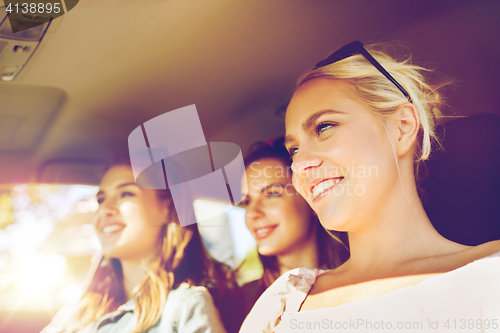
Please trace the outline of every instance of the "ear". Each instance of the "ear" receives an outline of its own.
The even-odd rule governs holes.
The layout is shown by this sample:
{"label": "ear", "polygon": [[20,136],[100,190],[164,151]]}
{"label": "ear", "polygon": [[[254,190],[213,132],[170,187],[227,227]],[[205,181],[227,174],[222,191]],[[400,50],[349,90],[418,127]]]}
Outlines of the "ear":
{"label": "ear", "polygon": [[396,152],[398,156],[403,156],[409,152],[413,153],[413,148],[416,141],[420,126],[420,121],[418,112],[415,106],[411,103],[406,103],[401,106],[397,109],[395,116],[396,123],[398,128],[399,134],[398,138],[396,142]]}

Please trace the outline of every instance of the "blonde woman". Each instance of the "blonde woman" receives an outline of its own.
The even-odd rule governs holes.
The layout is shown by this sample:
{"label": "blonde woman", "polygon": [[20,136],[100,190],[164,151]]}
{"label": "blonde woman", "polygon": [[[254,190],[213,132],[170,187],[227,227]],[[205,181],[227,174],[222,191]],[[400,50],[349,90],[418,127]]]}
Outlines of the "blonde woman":
{"label": "blonde woman", "polygon": [[417,190],[420,166],[431,154],[436,119],[439,115],[440,99],[435,87],[428,84],[424,76],[425,69],[411,64],[409,60],[398,61],[374,47],[364,48],[360,42],[354,42],[337,51],[303,76],[287,108],[285,144],[293,160],[293,184],[314,210],[325,228],[348,232],[351,257],[342,265],[329,271],[301,268],[284,274],[262,295],[246,319],[240,332],[315,332],[328,330],[391,331],[398,330],[439,332],[464,330],[474,332],[499,328],[500,298],[500,242],[495,241],[472,247],[459,244],[443,238],[434,228],[423,209]]}
{"label": "blonde woman", "polygon": [[95,225],[102,247],[105,259],[96,272],[86,294],[77,306],[63,308],[42,332],[46,333],[65,332],[97,333],[112,332],[163,332],[226,332],[210,293],[202,285],[224,284],[224,274],[219,265],[209,259],[203,247],[196,225],[180,227],[169,190],[147,190],[136,185],[130,165],[121,164],[110,167],[102,179],[97,197],[99,208],[96,215]]}

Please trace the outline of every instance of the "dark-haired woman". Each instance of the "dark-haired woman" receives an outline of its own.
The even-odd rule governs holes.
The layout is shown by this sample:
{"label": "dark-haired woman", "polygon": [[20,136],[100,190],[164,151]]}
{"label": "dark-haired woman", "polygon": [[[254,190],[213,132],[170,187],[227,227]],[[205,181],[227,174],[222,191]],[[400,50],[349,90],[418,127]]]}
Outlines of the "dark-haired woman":
{"label": "dark-haired woman", "polygon": [[349,232],[350,258],[339,267],[328,271],[300,268],[281,276],[260,298],[246,319],[240,332],[316,332],[320,330],[399,331],[427,332],[458,331],[480,332],[499,328],[498,315],[500,311],[500,240],[472,247],[459,244],[444,238],[435,230],[421,203],[416,186],[423,161],[429,157],[435,137],[434,131],[439,114],[440,98],[437,87],[430,85],[424,75],[426,70],[410,63],[410,59],[397,60],[374,46],[364,48],[360,42],[347,45],[318,64],[301,78],[286,111],[286,146],[293,159],[293,184],[314,210],[325,228]]}
{"label": "dark-haired woman", "polygon": [[261,279],[248,283],[242,287],[245,297],[245,313],[248,313],[261,294],[282,274],[297,267],[306,267],[327,269],[337,267],[348,258],[347,241],[345,234],[335,232],[331,235],[320,224],[315,213],[295,189],[292,183],[289,154],[280,139],[271,144],[258,143],[245,160],[247,183],[242,185],[248,190],[248,194],[242,203],[246,210],[246,225],[256,240],[258,249],[259,257],[263,267],[263,275]]}

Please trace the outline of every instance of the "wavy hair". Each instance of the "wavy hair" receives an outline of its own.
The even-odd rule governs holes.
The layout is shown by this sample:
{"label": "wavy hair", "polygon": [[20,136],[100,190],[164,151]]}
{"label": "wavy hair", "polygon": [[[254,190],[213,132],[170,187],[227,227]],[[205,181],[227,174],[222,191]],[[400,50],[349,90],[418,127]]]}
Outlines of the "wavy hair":
{"label": "wavy hair", "polygon": [[[196,224],[181,227],[177,213],[169,190],[155,190],[159,200],[169,200],[168,209],[169,207],[168,222],[162,228],[160,234],[162,244],[160,254],[152,263],[148,264],[146,277],[135,290],[135,306],[134,313],[137,319],[132,333],[148,331],[160,318],[169,292],[184,282],[194,285],[201,285],[206,287],[214,297],[214,303],[219,306],[218,301],[232,288],[236,286],[234,277],[227,266],[212,259],[210,257],[203,245],[201,237]],[[123,274],[120,259],[103,259],[96,271],[85,294],[82,299],[79,314],[80,324],[82,328],[97,320],[107,313],[114,311],[127,300],[123,282]],[[130,166],[130,163],[115,163],[110,166],[121,164]]]}

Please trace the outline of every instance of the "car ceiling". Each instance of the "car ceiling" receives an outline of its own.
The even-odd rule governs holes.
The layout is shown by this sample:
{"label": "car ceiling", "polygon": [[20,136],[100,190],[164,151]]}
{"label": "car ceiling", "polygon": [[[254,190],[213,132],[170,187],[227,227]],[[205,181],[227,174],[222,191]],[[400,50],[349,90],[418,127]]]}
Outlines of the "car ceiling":
{"label": "car ceiling", "polygon": [[428,1],[246,0],[161,0],[151,1],[107,0],[81,0],[74,9],[54,21],[31,60],[13,82],[0,82],[0,133],[0,166],[0,183],[48,182],[97,183],[101,163],[114,153],[127,151],[127,137],[133,129],[155,116],[191,104],[196,104],[207,141],[224,141],[237,143],[245,152],[253,141],[270,139],[284,132],[284,121],[279,111],[287,101],[299,75],[333,50],[353,40],[360,40],[364,43],[389,42],[404,45],[410,49],[415,63],[434,68],[441,74],[437,79],[454,78],[456,83],[448,92],[449,111],[455,115],[468,115],[485,112],[500,113],[500,100],[497,77],[500,72],[500,1]]}

